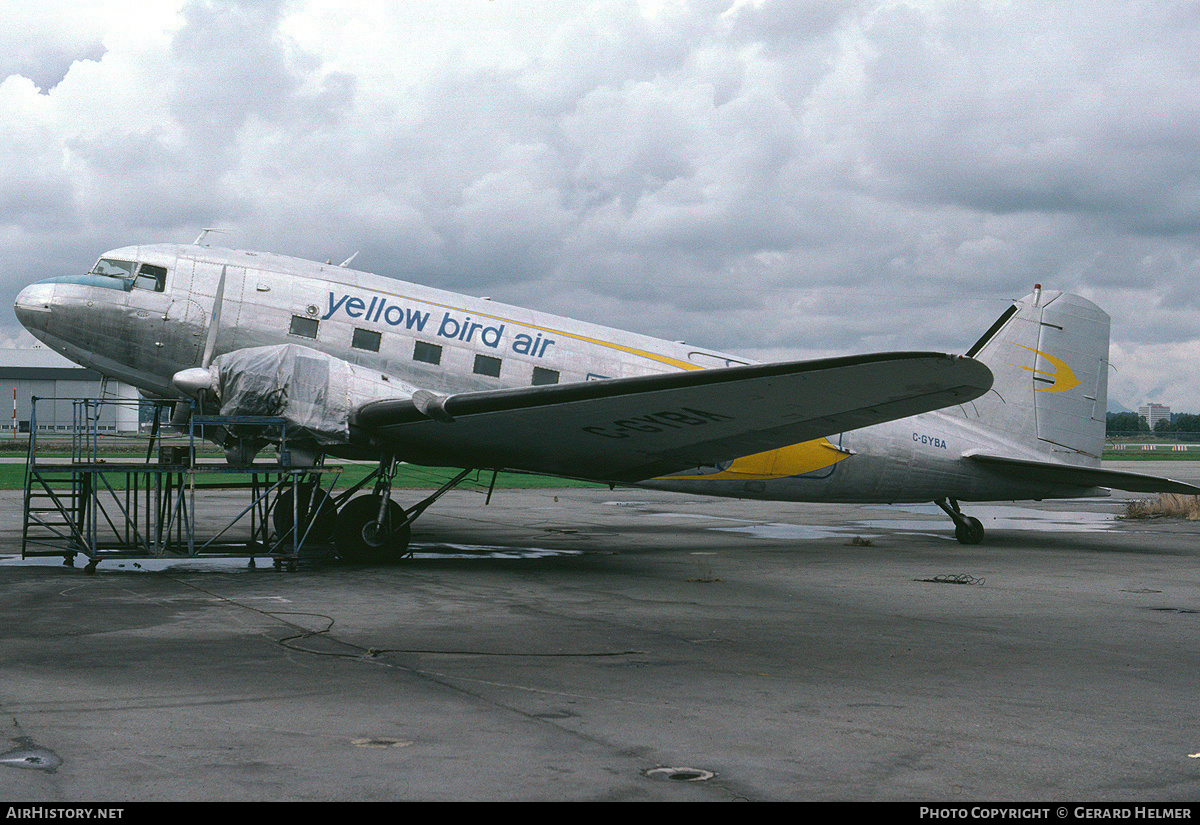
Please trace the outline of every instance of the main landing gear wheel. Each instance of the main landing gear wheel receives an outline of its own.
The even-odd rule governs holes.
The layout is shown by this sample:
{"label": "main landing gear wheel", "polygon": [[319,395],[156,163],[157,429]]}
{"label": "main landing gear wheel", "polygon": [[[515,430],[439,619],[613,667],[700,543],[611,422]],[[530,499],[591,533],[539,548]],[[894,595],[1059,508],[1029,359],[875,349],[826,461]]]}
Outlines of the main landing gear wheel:
{"label": "main landing gear wheel", "polygon": [[337,515],[334,542],[338,556],[348,562],[357,564],[374,563],[398,560],[406,553],[412,528],[405,523],[405,511],[391,499],[387,501],[382,524],[378,521],[381,499],[380,495],[373,494],[357,497],[345,504]]}
{"label": "main landing gear wheel", "polygon": [[[333,540],[338,512],[332,497],[325,491],[318,488],[314,497],[314,486],[310,484],[302,484],[299,488],[299,499],[301,504],[300,521],[300,535],[306,543],[327,544]],[[278,497],[273,512],[273,525],[278,536],[290,536],[295,523],[293,512],[293,489],[285,489]]]}

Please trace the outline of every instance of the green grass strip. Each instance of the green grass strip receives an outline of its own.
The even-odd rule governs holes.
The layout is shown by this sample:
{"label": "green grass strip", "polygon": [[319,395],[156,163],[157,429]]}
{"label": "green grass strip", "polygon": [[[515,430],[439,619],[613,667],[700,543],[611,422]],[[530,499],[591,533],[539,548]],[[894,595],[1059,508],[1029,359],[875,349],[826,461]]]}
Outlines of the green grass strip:
{"label": "green grass strip", "polygon": [[[393,480],[393,487],[401,489],[436,489],[459,473],[460,469],[400,465]],[[498,473],[495,485],[497,489],[564,488],[603,486],[592,483],[554,477],[517,473]],[[25,482],[25,463],[13,464],[0,464],[0,490],[23,490]],[[340,466],[344,469],[337,482],[337,489],[345,489],[361,481],[375,469],[374,465],[356,464],[340,465],[331,461],[329,467]],[[197,486],[225,486],[232,482],[249,481],[249,474],[197,474],[196,479]],[[492,477],[491,471],[481,471],[464,479],[461,486],[486,489],[491,483]],[[62,459],[39,458],[39,465],[54,464]],[[127,462],[129,456],[109,457],[110,462]],[[328,484],[328,478],[321,483]]]}

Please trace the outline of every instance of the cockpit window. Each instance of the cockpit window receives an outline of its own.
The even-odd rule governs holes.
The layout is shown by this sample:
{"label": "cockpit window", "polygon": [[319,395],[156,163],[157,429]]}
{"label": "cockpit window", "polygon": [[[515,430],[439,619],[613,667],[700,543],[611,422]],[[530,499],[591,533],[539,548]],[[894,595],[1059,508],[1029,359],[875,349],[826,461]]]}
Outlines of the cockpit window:
{"label": "cockpit window", "polygon": [[133,283],[133,288],[164,292],[167,271],[165,268],[146,264],[142,264],[138,270],[137,276]]}
{"label": "cockpit window", "polygon": [[162,267],[122,260],[101,258],[90,274],[106,277],[118,278],[124,282],[123,288],[127,291],[131,289],[142,289],[150,291],[161,292],[165,290],[167,270]]}
{"label": "cockpit window", "polygon": [[99,275],[120,278],[126,280],[132,280],[135,267],[135,262],[101,258],[97,263],[91,273]]}

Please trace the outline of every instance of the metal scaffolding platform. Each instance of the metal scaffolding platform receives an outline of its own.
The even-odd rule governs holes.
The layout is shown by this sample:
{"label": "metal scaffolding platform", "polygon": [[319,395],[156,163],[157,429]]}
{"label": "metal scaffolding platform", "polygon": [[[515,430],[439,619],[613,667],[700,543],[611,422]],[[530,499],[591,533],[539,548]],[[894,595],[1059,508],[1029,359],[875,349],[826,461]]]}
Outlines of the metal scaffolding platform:
{"label": "metal scaffolding platform", "polygon": [[[183,431],[163,423],[172,405],[164,401],[113,399],[75,399],[70,442],[39,438],[35,424],[39,399],[34,397],[25,488],[22,557],[61,555],[69,566],[79,554],[87,559],[87,573],[105,559],[215,557],[271,558],[276,566],[294,570],[298,559],[330,556],[337,506],[374,477],[370,475],[335,499],[333,491],[342,472],[342,467],[293,466],[282,418],[190,415]],[[259,431],[264,440],[279,443],[276,461],[234,466],[218,455],[204,456],[204,427]],[[137,418],[150,432],[120,435],[101,432],[97,426],[110,405],[138,405]]]}

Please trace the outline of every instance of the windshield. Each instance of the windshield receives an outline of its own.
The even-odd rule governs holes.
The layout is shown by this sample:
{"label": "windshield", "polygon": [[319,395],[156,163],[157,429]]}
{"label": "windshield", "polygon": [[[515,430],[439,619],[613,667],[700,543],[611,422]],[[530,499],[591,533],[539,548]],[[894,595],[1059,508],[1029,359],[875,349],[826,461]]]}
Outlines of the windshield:
{"label": "windshield", "polygon": [[120,278],[126,280],[132,280],[135,267],[135,262],[101,258],[97,263],[93,269],[91,274]]}

